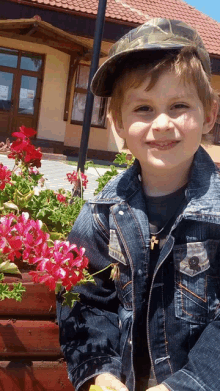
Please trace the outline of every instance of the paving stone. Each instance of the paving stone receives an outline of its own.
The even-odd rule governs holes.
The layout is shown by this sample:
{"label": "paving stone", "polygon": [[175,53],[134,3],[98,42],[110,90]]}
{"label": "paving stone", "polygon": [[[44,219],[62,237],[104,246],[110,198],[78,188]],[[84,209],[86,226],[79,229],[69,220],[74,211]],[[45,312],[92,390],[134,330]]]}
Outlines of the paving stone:
{"label": "paving stone", "polygon": [[[47,160],[41,160],[42,165],[39,170],[44,176],[45,180],[46,178],[45,185],[46,187],[53,190],[57,190],[60,188],[71,191],[73,186],[69,183],[66,177],[66,173],[71,173],[77,169],[77,162],[75,166],[67,164],[67,163],[59,161]],[[94,197],[94,190],[99,186],[97,181],[98,175],[97,170],[98,171],[101,176],[107,169],[103,168],[94,169],[93,167],[89,167],[86,173],[88,177],[88,183],[87,188],[84,193],[84,199],[86,200],[90,199]],[[3,154],[0,154],[0,162],[7,166],[11,170],[14,166],[14,159],[8,159],[7,155]]]}

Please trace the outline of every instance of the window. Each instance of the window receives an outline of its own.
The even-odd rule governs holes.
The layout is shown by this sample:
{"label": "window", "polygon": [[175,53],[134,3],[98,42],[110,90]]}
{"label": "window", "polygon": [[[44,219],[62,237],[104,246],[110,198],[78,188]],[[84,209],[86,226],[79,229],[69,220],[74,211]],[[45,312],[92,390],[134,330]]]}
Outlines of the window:
{"label": "window", "polygon": [[[75,123],[82,124],[84,116],[86,100],[87,91],[88,85],[89,73],[90,69],[88,65],[83,64],[79,64],[77,71],[75,85],[75,89],[74,93],[72,114],[71,119],[71,123]],[[94,103],[92,116],[91,125],[95,127],[105,127],[106,116],[107,98],[94,97]]]}
{"label": "window", "polygon": [[26,70],[34,71],[36,72],[41,71],[42,65],[42,56],[38,55],[34,54],[36,55],[25,53],[24,52],[21,58],[21,63],[20,67],[21,69]]}
{"label": "window", "polygon": [[18,52],[19,51],[6,48],[1,48],[0,46],[0,64],[1,66],[5,66],[15,68],[17,68],[18,58]]}
{"label": "window", "polygon": [[37,128],[41,91],[43,71],[44,56],[40,54],[0,47],[0,135],[10,136],[12,132],[16,131],[22,124],[28,127]]}

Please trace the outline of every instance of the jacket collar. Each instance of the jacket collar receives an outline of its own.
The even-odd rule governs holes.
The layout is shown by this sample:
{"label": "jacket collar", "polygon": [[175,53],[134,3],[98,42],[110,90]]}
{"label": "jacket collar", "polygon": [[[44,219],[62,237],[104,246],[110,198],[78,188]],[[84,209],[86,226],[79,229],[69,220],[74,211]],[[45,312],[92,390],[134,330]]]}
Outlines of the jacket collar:
{"label": "jacket collar", "polygon": [[96,203],[109,204],[120,203],[128,200],[138,191],[142,191],[141,180],[141,171],[139,161],[135,160],[134,164],[128,169],[122,172],[107,183],[103,190],[99,193],[95,199],[90,201],[90,203]]}
{"label": "jacket collar", "polygon": [[[206,151],[200,146],[194,158],[190,174],[188,186],[186,190],[187,205],[183,213],[183,218],[211,222],[220,224],[220,172]],[[128,201],[137,191],[142,191],[141,180],[141,171],[139,162],[136,160],[133,166],[108,182],[103,191],[93,200],[89,202],[93,203],[112,204]]]}
{"label": "jacket collar", "polygon": [[220,173],[217,167],[212,160],[207,152],[201,147],[196,152],[191,171],[188,187],[186,191],[186,195],[188,203],[184,212],[183,215],[184,218],[220,224]]}

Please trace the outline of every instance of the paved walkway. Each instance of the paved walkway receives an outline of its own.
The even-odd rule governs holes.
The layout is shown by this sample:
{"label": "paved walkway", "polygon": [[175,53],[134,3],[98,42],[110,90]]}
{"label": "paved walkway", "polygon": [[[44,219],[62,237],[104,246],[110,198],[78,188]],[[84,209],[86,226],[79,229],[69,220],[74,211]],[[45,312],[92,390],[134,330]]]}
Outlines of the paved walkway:
{"label": "paved walkway", "polygon": [[[77,169],[77,162],[75,166],[67,164],[67,163],[62,161],[48,160],[41,160],[42,165],[39,170],[44,176],[45,180],[46,178],[45,186],[50,189],[57,190],[60,188],[63,188],[67,190],[71,190],[73,186],[69,183],[66,177],[66,173],[71,173]],[[86,172],[88,179],[88,184],[87,188],[84,193],[84,199],[88,200],[94,197],[93,194],[98,185],[97,179],[98,177],[98,172],[101,176],[108,169],[104,168],[97,168],[97,172],[94,168],[90,167]],[[14,159],[9,159],[5,154],[0,154],[0,162],[7,166],[10,169],[12,169],[14,165]]]}
{"label": "paved walkway", "polygon": [[[42,165],[40,171],[44,176],[46,180],[45,184],[48,189],[58,190],[59,188],[63,188],[71,191],[72,186],[66,178],[66,174],[72,172],[77,169],[77,161],[75,165],[69,165],[66,161],[50,160],[42,160]],[[98,174],[102,175],[108,170],[105,168],[97,168],[97,170],[91,167],[90,166],[86,173],[88,177],[88,184],[87,188],[84,193],[84,199],[88,200],[94,197],[94,191],[98,185],[97,179],[99,175]],[[211,156],[214,161],[220,163],[220,146],[208,145],[203,145]],[[14,159],[8,159],[6,154],[0,154],[0,161],[10,169],[12,169],[14,165]],[[118,170],[120,171],[120,167]]]}
{"label": "paved walkway", "polygon": [[220,145],[211,145],[208,143],[203,143],[203,146],[209,154],[215,163],[220,163]]}

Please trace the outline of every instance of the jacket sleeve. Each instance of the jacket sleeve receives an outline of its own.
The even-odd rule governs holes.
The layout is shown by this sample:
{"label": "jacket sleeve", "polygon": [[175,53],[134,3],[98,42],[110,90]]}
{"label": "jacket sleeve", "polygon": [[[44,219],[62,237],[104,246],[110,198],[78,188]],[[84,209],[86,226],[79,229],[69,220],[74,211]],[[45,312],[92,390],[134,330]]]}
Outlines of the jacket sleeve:
{"label": "jacket sleeve", "polygon": [[[110,278],[111,267],[95,276],[96,284],[88,283],[82,286],[77,287],[76,291],[80,293],[80,302],[75,305],[73,309],[61,304],[61,298],[58,294],[57,301],[57,315],[60,332],[60,344],[66,360],[68,369],[68,377],[73,384],[76,390],[87,381],[97,375],[104,372],[110,372],[121,380],[121,361],[119,350],[120,334],[118,324],[118,300],[116,295],[114,283]],[[89,272],[92,273],[103,269],[111,263],[108,253],[108,207],[102,205],[98,215],[93,213],[95,206],[87,203],[83,208],[74,225],[69,237],[70,242],[75,244],[79,247],[85,247],[87,256],[89,260]]]}
{"label": "jacket sleeve", "polygon": [[209,323],[202,333],[199,339],[191,350],[188,356],[188,362],[184,367],[165,380],[163,383],[169,390],[174,391],[216,391],[220,389],[220,316],[220,308],[218,308],[215,318]]}

